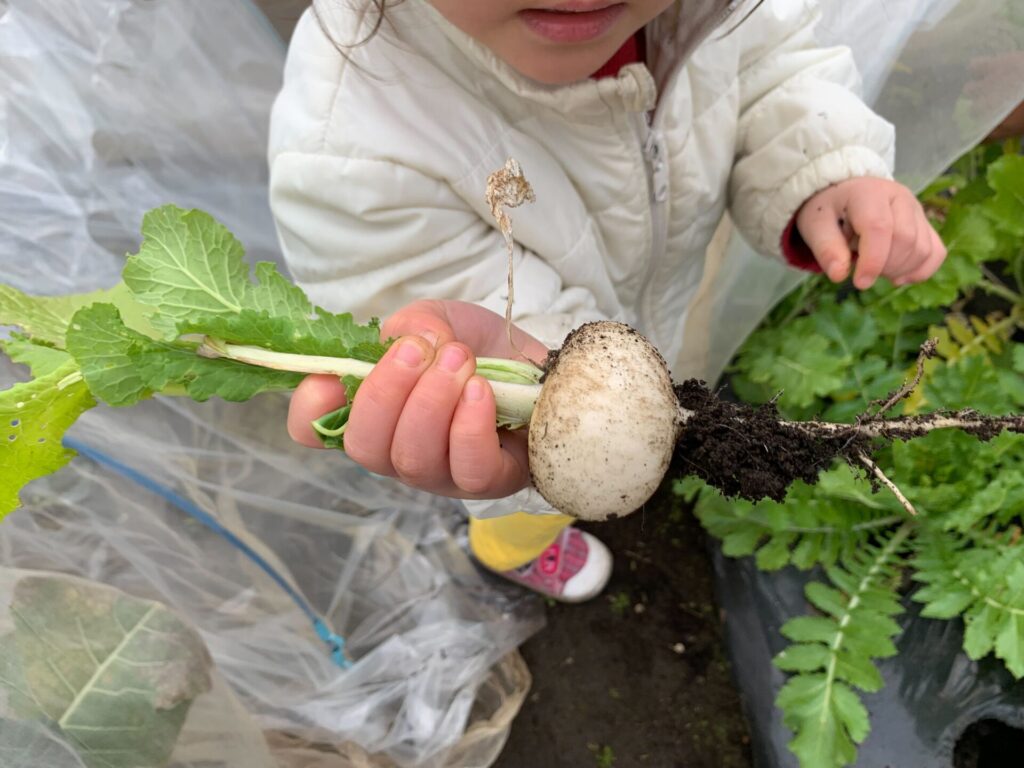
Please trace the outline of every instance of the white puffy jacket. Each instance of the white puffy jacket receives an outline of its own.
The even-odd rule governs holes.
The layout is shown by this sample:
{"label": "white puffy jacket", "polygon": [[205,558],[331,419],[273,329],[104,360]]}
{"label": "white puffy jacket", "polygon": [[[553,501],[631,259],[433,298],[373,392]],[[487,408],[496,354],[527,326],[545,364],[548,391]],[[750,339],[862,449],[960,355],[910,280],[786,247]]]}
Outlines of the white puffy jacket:
{"label": "white puffy jacket", "polygon": [[293,36],[282,91],[274,108],[270,142],[271,203],[289,268],[314,301],[332,311],[350,310],[358,317],[385,316],[418,298],[461,298],[504,312],[507,254],[483,198],[485,178],[512,156],[519,161],[539,200],[512,213],[517,244],[515,320],[520,327],[554,347],[570,329],[588,320],[611,317],[631,324],[654,341],[671,364],[679,359],[690,302],[701,281],[708,245],[727,208],[740,232],[761,252],[779,257],[781,234],[802,203],[820,189],[853,176],[889,177],[895,148],[892,128],[857,99],[858,75],[847,48],[818,48],[812,31],[818,15],[813,0],[768,0],[734,31],[723,21],[727,0],[681,0],[647,28],[647,63],[625,66],[616,77],[552,87],[526,79],[440,16],[425,0],[407,0],[388,8],[386,25],[365,45],[337,49],[365,38],[374,19],[363,3],[324,3],[320,21],[307,12]]}
{"label": "white puffy jacket", "polygon": [[[324,28],[307,12],[291,43],[283,90],[273,112],[270,150],[272,207],[292,275],[321,306],[362,317],[386,316],[419,297],[465,299],[504,312],[506,251],[483,199],[485,178],[510,156],[518,159],[539,200],[512,213],[519,252],[515,316],[519,325],[553,347],[579,323],[603,316],[629,322],[654,341],[671,363],[678,358],[689,301],[701,279],[706,248],[727,206],[740,232],[762,253],[778,255],[782,231],[807,197],[837,181],[858,176],[889,176],[894,149],[892,128],[857,99],[858,75],[847,49],[814,47],[815,4],[809,0],[768,0],[731,34],[728,21],[684,61],[680,54],[693,45],[694,31],[681,29],[671,10],[648,29],[648,65],[630,64],[617,77],[559,87],[542,86],[521,76],[435,12],[425,0],[406,0],[387,9],[389,22],[373,40],[342,55],[335,46],[363,39],[370,21],[341,3],[324,3]],[[678,17],[718,20],[723,0],[681,0]]]}

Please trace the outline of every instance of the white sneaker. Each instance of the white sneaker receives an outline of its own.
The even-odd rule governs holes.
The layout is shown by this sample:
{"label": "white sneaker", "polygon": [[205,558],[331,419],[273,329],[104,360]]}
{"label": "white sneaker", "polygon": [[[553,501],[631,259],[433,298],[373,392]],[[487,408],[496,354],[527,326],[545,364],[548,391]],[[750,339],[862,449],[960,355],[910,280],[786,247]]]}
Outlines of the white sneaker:
{"label": "white sneaker", "polygon": [[597,596],[604,589],[611,576],[613,559],[609,550],[597,537],[568,525],[553,543],[536,559],[516,569],[505,571],[494,571],[505,578],[546,596],[562,602],[573,603],[585,602]]}

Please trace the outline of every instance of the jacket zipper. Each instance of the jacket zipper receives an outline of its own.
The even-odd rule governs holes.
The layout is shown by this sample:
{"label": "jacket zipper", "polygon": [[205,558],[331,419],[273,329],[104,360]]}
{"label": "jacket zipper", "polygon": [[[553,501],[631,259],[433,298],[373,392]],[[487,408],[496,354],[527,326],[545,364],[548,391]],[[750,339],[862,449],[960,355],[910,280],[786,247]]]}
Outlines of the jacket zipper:
{"label": "jacket zipper", "polygon": [[[668,221],[666,206],[669,190],[669,167],[663,133],[656,126],[658,110],[656,105],[654,111],[640,114],[641,125],[642,153],[650,186],[650,202],[652,234],[650,259],[641,290],[638,317],[644,332],[650,332],[654,313],[653,302],[648,301],[653,276],[657,266],[664,257],[667,245]],[[713,34],[736,9],[743,0],[731,0],[717,18],[709,34]],[[677,64],[662,88],[663,92],[670,92],[686,62]]]}
{"label": "jacket zipper", "polygon": [[654,127],[648,113],[642,114],[642,151],[650,188],[649,192],[652,238],[648,265],[642,286],[638,314],[644,332],[650,332],[653,308],[647,299],[654,271],[663,258],[666,251],[668,222],[666,208],[669,190],[669,171],[663,134]]}

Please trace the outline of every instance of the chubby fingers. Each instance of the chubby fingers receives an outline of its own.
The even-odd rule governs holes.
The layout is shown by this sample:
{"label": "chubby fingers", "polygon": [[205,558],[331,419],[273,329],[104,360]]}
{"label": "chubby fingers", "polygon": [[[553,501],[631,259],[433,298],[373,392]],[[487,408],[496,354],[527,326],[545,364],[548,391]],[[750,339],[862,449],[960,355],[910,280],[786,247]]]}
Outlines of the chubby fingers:
{"label": "chubby fingers", "polygon": [[852,256],[849,244],[849,234],[843,214],[830,199],[826,198],[819,201],[812,201],[800,210],[797,220],[798,230],[827,277],[834,282],[845,280],[850,271]]}
{"label": "chubby fingers", "polygon": [[863,290],[870,288],[883,273],[893,248],[894,238],[894,214],[892,206],[892,198],[888,195],[864,194],[850,196],[847,206],[850,224],[855,234],[859,235],[858,256],[853,281],[854,286],[858,289]]}
{"label": "chubby fingers", "polygon": [[413,335],[419,336],[425,339],[436,348],[454,340],[455,334],[448,320],[444,302],[433,300],[419,300],[406,306],[386,319],[381,328],[381,341],[391,338]]}
{"label": "chubby fingers", "polygon": [[361,384],[354,401],[347,425],[345,436],[346,453],[365,468],[378,474],[393,476],[398,474],[391,460],[391,444],[406,403],[426,369],[434,361],[434,350],[427,340],[418,336],[404,336],[396,341]]}
{"label": "chubby fingers", "polygon": [[464,388],[451,424],[449,454],[452,483],[457,492],[452,494],[464,497],[497,498],[509,495],[529,484],[529,477],[526,435],[524,430],[516,432],[499,432],[495,429],[496,409],[493,392],[487,381],[474,374]]}
{"label": "chubby fingers", "polygon": [[345,436],[346,452],[358,463],[376,473],[396,477],[408,485],[442,495],[465,498],[505,496],[525,486],[528,481],[524,438],[500,438],[494,422],[496,409],[491,388],[483,378],[474,375],[475,359],[467,346],[455,342],[442,345],[434,355],[421,337],[402,337],[392,349],[364,381],[356,395]]}

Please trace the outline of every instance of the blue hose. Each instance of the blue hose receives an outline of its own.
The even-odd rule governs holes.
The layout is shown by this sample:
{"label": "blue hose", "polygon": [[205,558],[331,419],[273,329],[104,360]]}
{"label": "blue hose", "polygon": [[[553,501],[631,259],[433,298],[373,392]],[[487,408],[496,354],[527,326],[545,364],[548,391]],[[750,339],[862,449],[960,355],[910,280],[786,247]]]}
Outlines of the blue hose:
{"label": "blue hose", "polygon": [[329,648],[332,660],[343,669],[349,669],[353,664],[345,655],[345,640],[331,629],[325,620],[316,613],[302,595],[258,553],[231,531],[226,528],[211,515],[173,490],[106,454],[73,438],[65,437],[62,442],[64,446],[97,463],[106,466],[162,498],[201,523],[238,549],[270,577],[295,603],[310,620],[317,635]]}

